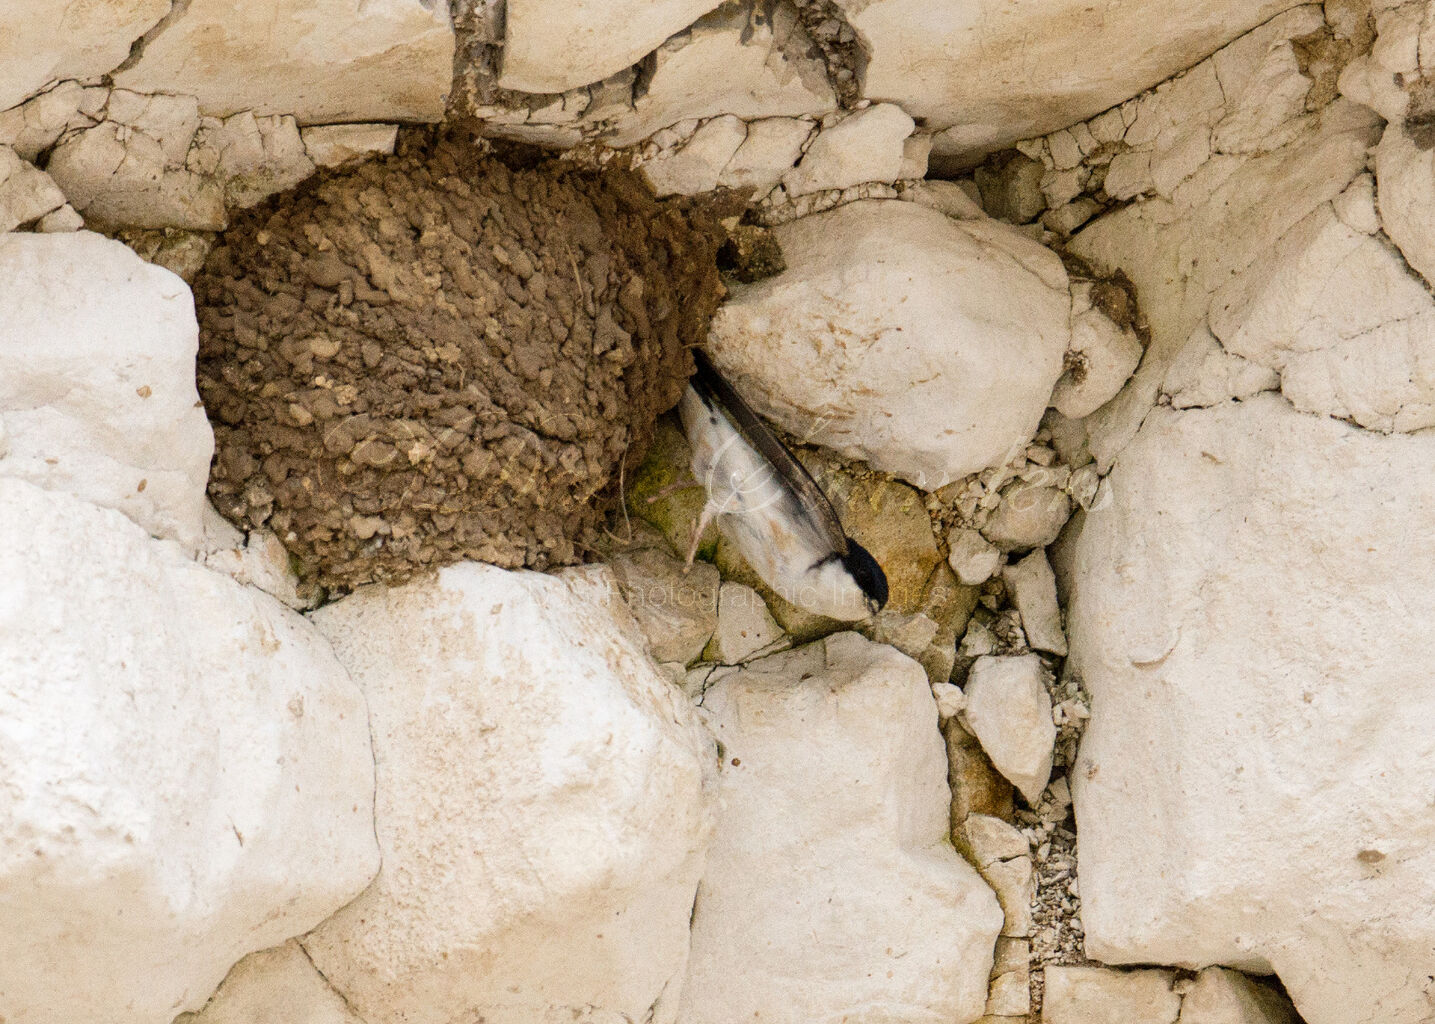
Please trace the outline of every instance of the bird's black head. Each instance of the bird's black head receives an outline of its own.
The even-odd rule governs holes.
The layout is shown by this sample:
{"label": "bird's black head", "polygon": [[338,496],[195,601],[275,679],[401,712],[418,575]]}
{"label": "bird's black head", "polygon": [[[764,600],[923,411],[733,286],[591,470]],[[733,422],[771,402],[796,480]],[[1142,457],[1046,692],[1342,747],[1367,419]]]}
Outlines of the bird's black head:
{"label": "bird's black head", "polygon": [[842,560],[845,567],[861,589],[876,605],[876,609],[880,610],[886,604],[888,597],[888,584],[884,571],[871,554],[864,547],[849,538],[847,554]]}

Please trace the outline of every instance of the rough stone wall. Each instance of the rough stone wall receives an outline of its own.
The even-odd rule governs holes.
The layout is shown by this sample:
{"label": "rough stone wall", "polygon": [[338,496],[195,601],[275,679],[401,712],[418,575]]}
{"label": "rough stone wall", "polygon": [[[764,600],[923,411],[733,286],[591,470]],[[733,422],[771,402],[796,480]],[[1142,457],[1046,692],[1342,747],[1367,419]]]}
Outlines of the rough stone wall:
{"label": "rough stone wall", "polygon": [[[1432,426],[1435,422],[1435,184],[1430,133],[1435,3],[1079,0],[488,0],[333,3],[114,0],[44,5],[26,0],[0,13],[0,765],[0,934],[0,1018],[128,1023],[418,1020],[840,1023],[1426,1024],[1432,1017],[1432,747],[1428,732]],[[701,342],[830,495],[844,529],[886,568],[888,606],[848,627],[781,600],[717,527],[695,536],[705,496],[669,404]],[[442,115],[483,140],[474,147],[397,130]],[[565,151],[552,164],[514,156],[513,142]],[[519,570],[591,557],[608,563],[547,574]],[[698,199],[699,214],[644,192]]]}

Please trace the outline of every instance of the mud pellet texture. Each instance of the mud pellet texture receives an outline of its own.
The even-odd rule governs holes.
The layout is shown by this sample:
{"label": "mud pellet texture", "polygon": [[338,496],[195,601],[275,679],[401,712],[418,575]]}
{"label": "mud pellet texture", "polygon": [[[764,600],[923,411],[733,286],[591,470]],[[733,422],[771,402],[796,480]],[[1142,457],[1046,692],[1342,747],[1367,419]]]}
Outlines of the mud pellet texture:
{"label": "mud pellet texture", "polygon": [[200,328],[199,387],[216,434],[209,495],[220,512],[240,527],[268,527],[284,542],[305,582],[341,591],[372,581],[394,583],[463,558],[538,570],[583,560],[620,479],[620,466],[634,467],[649,442],[656,416],[676,403],[691,367],[688,349],[702,340],[721,292],[714,258],[722,233],[699,215],[657,205],[631,176],[564,170],[553,164],[519,168],[477,156],[463,141],[423,139],[352,174],[322,179],[241,217],[211,254],[194,285]]}

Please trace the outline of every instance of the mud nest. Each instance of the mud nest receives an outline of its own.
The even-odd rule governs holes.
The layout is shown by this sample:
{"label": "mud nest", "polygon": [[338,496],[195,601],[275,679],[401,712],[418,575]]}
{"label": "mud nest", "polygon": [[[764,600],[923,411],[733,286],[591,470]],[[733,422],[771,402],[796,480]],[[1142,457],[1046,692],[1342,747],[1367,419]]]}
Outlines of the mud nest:
{"label": "mud nest", "polygon": [[283,541],[304,581],[345,590],[370,581],[399,582],[422,570],[464,559],[538,569],[580,561],[589,550],[625,464],[631,470],[650,441],[655,417],[675,403],[692,368],[688,349],[703,338],[721,292],[714,257],[723,235],[709,216],[658,204],[627,174],[597,175],[548,164],[513,166],[480,155],[458,138],[407,139],[397,156],[319,180],[242,218],[228,231],[194,284],[200,328],[199,388],[214,427],[216,447],[208,491],[218,510],[241,528],[268,527]]}

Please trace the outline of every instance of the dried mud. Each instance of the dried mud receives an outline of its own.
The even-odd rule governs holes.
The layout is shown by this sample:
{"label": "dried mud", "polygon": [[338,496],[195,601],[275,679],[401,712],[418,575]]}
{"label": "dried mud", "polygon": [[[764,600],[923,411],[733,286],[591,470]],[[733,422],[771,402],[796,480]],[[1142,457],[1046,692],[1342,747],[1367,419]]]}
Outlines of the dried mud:
{"label": "dried mud", "polygon": [[462,559],[541,569],[582,560],[617,489],[622,465],[631,471],[649,444],[656,416],[674,405],[691,370],[689,349],[703,338],[721,292],[714,256],[724,236],[711,217],[656,203],[631,176],[564,170],[560,165],[508,166],[453,138],[407,138],[396,156],[314,182],[239,219],[211,254],[194,284],[201,334],[198,380],[217,440],[208,490],[218,510],[241,528],[266,527],[278,534],[305,582],[343,590],[372,581],[393,582]]}

